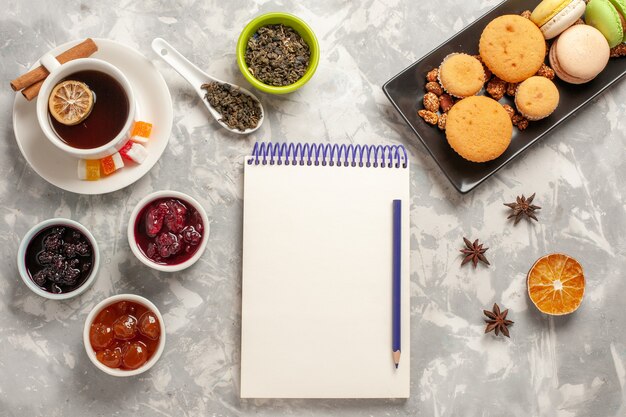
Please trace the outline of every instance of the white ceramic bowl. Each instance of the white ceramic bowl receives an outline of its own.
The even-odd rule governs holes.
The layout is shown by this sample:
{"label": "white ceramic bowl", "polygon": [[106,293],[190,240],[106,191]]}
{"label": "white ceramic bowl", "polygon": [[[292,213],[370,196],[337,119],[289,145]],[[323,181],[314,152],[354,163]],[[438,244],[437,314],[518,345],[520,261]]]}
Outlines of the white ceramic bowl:
{"label": "white ceramic bowl", "polygon": [[[168,190],[154,192],[145,197],[136,205],[131,214],[128,225],[127,232],[128,241],[132,252],[142,263],[156,270],[167,272],[173,272],[180,271],[189,267],[195,263],[202,255],[206,248],[209,236],[210,230],[209,220],[205,211],[198,201],[186,194],[180,192]],[[163,198],[174,198],[182,200],[190,204],[197,210],[201,217],[203,223],[204,229],[201,242],[197,250],[193,256],[186,261],[178,264],[170,265],[165,265],[157,264],[146,256],[139,247],[135,239],[135,226],[138,216],[142,209],[154,201]]]}
{"label": "white ceramic bowl", "polygon": [[[85,226],[73,220],[62,218],[52,218],[44,221],[34,226],[24,235],[19,246],[17,256],[17,264],[19,273],[26,286],[35,293],[46,298],[56,300],[62,300],[71,298],[79,295],[86,291],[95,281],[99,268],[100,256],[98,246],[94,237]],[[92,271],[87,279],[81,286],[70,292],[58,294],[48,292],[39,287],[32,279],[29,275],[25,264],[27,248],[32,239],[41,231],[51,226],[65,226],[74,228],[78,230],[87,237],[93,249],[94,258]]]}
{"label": "white ceramic bowl", "polygon": [[[85,321],[83,336],[83,340],[86,352],[92,363],[100,370],[110,375],[118,377],[127,377],[137,375],[147,371],[158,361],[164,349],[166,336],[163,318],[160,312],[154,304],[145,298],[134,294],[122,294],[109,297],[97,304],[90,312]],[[91,326],[96,316],[106,307],[120,301],[130,301],[143,305],[156,314],[160,325],[160,333],[159,344],[156,351],[150,359],[145,364],[138,368],[133,370],[129,370],[110,368],[100,362],[97,358],[94,349],[92,348],[89,335]]]}
{"label": "white ceramic bowl", "polygon": [[[64,152],[77,158],[90,159],[99,159],[115,153],[130,139],[130,135],[135,119],[136,103],[132,87],[123,73],[116,67],[102,60],[91,58],[84,58],[73,60],[62,64],[46,55],[41,59],[51,73],[45,80],[37,97],[36,112],[39,124],[44,134],[51,143]],[[117,136],[107,143],[99,147],[90,149],[81,149],[70,146],[60,139],[53,130],[48,112],[48,102],[51,91],[61,80],[72,74],[85,70],[94,70],[105,73],[115,79],[123,88],[127,96],[129,104],[129,113],[124,126]]]}

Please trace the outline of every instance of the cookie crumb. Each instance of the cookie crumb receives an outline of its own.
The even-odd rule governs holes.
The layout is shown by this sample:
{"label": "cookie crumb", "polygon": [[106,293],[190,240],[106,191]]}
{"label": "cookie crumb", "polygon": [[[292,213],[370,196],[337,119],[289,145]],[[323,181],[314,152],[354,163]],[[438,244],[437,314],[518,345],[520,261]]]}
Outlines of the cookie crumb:
{"label": "cookie crumb", "polygon": [[486,91],[494,100],[498,101],[504,97],[506,90],[507,83],[501,79],[495,76],[487,83]]}
{"label": "cookie crumb", "polygon": [[530,19],[532,12],[529,10],[524,10],[520,15],[525,18],[528,19]]}
{"label": "cookie crumb", "polygon": [[555,74],[554,70],[544,63],[540,68],[536,75],[538,76],[542,76],[551,80],[555,79]]}
{"label": "cookie crumb", "polygon": [[446,127],[447,117],[448,117],[447,113],[445,113],[439,117],[437,125],[440,130],[444,131]]}
{"label": "cookie crumb", "polygon": [[503,106],[505,110],[511,119],[513,119],[514,115],[515,115],[515,111],[512,106],[511,106],[507,104],[503,104]]}
{"label": "cookie crumb", "polygon": [[435,81],[436,82],[430,82],[426,83],[425,88],[427,92],[433,93],[437,96],[441,96],[443,94],[443,90],[439,83]]}
{"label": "cookie crumb", "polygon": [[453,98],[448,94],[443,94],[439,99],[440,108],[442,113],[447,113],[453,106],[455,102]]}
{"label": "cookie crumb", "polygon": [[512,118],[512,123],[521,131],[525,130],[528,126],[529,122],[526,118],[519,114],[515,114]]}
{"label": "cookie crumb", "polygon": [[512,97],[515,96],[516,91],[517,89],[518,83],[507,83],[506,88],[506,93],[507,95]]}
{"label": "cookie crumb", "polygon": [[613,58],[622,57],[626,56],[626,44],[624,43],[623,43],[611,49],[610,57]]}
{"label": "cookie crumb", "polygon": [[431,111],[425,110],[420,110],[419,109],[418,114],[426,123],[433,125],[433,126],[438,124],[438,115],[435,113]]}
{"label": "cookie crumb", "polygon": [[432,112],[436,113],[438,111],[439,107],[439,98],[434,93],[430,92],[429,92],[424,95],[423,100],[423,104],[425,109]]}
{"label": "cookie crumb", "polygon": [[426,78],[427,81],[430,82],[437,82],[438,78],[439,69],[437,68],[435,68],[433,69],[427,73]]}

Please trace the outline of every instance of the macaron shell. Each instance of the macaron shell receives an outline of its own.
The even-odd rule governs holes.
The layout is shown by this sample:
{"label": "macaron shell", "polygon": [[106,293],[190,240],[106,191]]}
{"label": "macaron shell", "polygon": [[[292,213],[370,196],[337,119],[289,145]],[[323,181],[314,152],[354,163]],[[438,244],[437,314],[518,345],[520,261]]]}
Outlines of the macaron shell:
{"label": "macaron shell", "polygon": [[554,42],[551,48],[549,57],[551,65],[560,79],[569,83],[578,84],[584,83],[592,80],[605,68],[608,63],[610,55],[610,50],[605,38],[597,29],[587,25],[574,25],[562,33],[560,37]]}
{"label": "macaron shell", "polygon": [[624,37],[622,41],[626,44],[626,1],[624,0],[610,0],[611,3],[616,9],[621,16],[622,21],[622,25],[624,32]]}
{"label": "macaron shell", "polygon": [[530,20],[538,26],[540,27],[549,21],[572,2],[572,0],[543,0],[533,11],[531,15]]}
{"label": "macaron shell", "polygon": [[586,8],[586,3],[582,0],[573,0],[562,10],[555,16],[542,26],[540,28],[546,39],[552,39],[574,24],[584,13]]}
{"label": "macaron shell", "polygon": [[556,76],[560,79],[570,84],[582,84],[587,82],[591,80],[580,79],[570,76],[561,68],[556,55],[556,43],[558,42],[558,38],[553,44],[550,50],[549,55],[549,59],[550,65],[555,72]]}
{"label": "macaron shell", "polygon": [[612,48],[622,43],[624,36],[624,30],[620,16],[616,8],[607,0],[591,0],[587,5],[585,13],[585,22],[589,25],[599,30],[608,41],[610,48]]}

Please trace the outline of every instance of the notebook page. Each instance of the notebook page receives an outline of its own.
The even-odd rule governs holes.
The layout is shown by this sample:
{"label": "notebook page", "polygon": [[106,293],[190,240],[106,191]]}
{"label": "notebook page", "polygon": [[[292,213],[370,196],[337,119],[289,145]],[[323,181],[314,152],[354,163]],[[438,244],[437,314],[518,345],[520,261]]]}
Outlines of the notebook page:
{"label": "notebook page", "polygon": [[[388,398],[409,396],[410,353],[409,256],[409,168],[377,168],[333,166],[251,165],[245,164],[243,247],[241,396],[257,398]],[[395,369],[392,360],[392,199],[402,199],[402,354],[399,368]]]}

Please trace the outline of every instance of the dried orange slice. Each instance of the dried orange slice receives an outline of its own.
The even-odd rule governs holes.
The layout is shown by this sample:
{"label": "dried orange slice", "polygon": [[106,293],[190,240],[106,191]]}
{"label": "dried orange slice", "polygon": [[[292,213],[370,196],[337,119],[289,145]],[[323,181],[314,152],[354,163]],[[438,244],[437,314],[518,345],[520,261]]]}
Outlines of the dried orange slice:
{"label": "dried orange slice", "polygon": [[527,279],[528,291],[530,299],[541,312],[552,315],[564,315],[575,311],[582,302],[585,286],[585,280],[582,267],[576,259],[563,254],[549,254],[537,260],[530,270]]}
{"label": "dried orange slice", "polygon": [[94,97],[93,93],[85,83],[73,80],[68,80],[60,83],[55,86],[49,96],[49,110],[52,116],[60,123],[67,125],[75,125],[81,122],[87,118],[91,112],[94,102]]}

